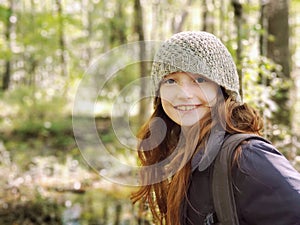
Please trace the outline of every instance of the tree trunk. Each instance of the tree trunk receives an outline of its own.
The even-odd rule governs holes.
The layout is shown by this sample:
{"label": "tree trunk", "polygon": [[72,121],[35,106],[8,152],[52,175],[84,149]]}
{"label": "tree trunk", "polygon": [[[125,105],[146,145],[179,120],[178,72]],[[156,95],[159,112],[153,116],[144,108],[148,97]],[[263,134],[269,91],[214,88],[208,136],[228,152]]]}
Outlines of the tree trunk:
{"label": "tree trunk", "polygon": [[3,81],[2,90],[4,91],[8,89],[9,88],[11,73],[11,63],[9,58],[7,61],[6,59],[5,66],[5,71],[3,77]]}
{"label": "tree trunk", "polygon": [[226,14],[226,6],[224,1],[221,1],[219,11],[220,15],[219,22],[219,26],[220,34],[219,36],[221,41],[223,41],[224,40],[223,36],[225,35],[226,25],[225,12]]}
{"label": "tree trunk", "polygon": [[267,6],[268,0],[260,0],[260,20],[261,30],[259,38],[259,47],[260,55],[263,56],[267,56],[267,39],[268,41],[267,32],[268,28],[267,11]]}
{"label": "tree trunk", "polygon": [[59,47],[61,51],[60,59],[61,73],[62,76],[66,76],[67,74],[67,70],[65,53],[66,47],[64,33],[64,26],[63,11],[62,7],[61,0],[56,0],[57,9],[58,17],[58,35]]}
{"label": "tree trunk", "polygon": [[288,0],[270,0],[268,7],[268,34],[275,38],[268,42],[267,56],[282,66],[283,75],[289,79],[290,77],[290,63],[289,58],[290,60],[289,43],[289,5]]}
{"label": "tree trunk", "polygon": [[[289,40],[289,5],[288,0],[270,0],[268,4],[268,32],[269,36],[267,48],[267,56],[273,60],[276,63],[282,66],[282,76],[285,81],[291,79],[290,74],[290,63]],[[286,124],[289,128],[291,123],[290,118],[290,107],[288,106],[289,98],[289,92],[290,87],[287,85],[282,85],[278,91],[274,99],[278,105],[279,109],[275,114],[275,123]]]}
{"label": "tree trunk", "polygon": [[[113,12],[117,15],[116,16],[112,18],[111,17],[109,22],[110,36],[110,41],[111,47],[113,47],[121,45],[126,43],[127,41],[126,28],[127,30],[126,18],[127,20],[125,13],[124,15],[125,9],[124,10],[126,2],[127,1],[117,0],[116,3],[116,8]],[[139,21],[135,21],[136,23]]]}
{"label": "tree trunk", "polygon": [[213,3],[212,1],[214,0],[203,0],[203,2],[202,7],[203,5],[202,18],[203,23],[202,26],[202,30],[205,31],[212,33],[214,33],[214,18],[212,14],[212,10],[211,7],[215,5]]}
{"label": "tree trunk", "polygon": [[[264,65],[264,58],[267,57],[267,47],[268,37],[267,33],[268,29],[267,6],[269,0],[260,0],[260,13],[259,22],[261,26],[261,29],[259,35],[259,51],[260,55],[259,68],[262,68]],[[264,134],[267,138],[267,136],[270,132],[270,124],[263,109],[262,115],[263,117]],[[266,80],[267,78],[262,73],[260,69],[258,75],[258,80],[257,82],[258,84],[267,86],[268,81]],[[267,107],[263,100],[262,107],[263,108]]]}
{"label": "tree trunk", "polygon": [[109,220],[108,209],[107,202],[104,202],[103,207],[103,215],[102,219],[103,217],[101,225],[107,225]]}
{"label": "tree trunk", "polygon": [[[36,53],[32,51],[28,50],[29,48],[30,50],[30,46],[26,45],[24,46],[25,52],[23,53],[24,57],[24,62],[27,62],[28,64],[28,68],[26,69],[27,71],[28,77],[25,81],[25,82],[27,85],[32,87],[32,92],[34,96],[36,85],[36,69],[38,65],[38,61],[35,56]],[[30,7],[31,13],[29,18],[32,28],[33,31],[35,31],[36,27],[35,14],[36,10],[35,9],[35,5],[34,0],[31,0],[30,3]],[[28,54],[25,53],[29,52],[28,53]],[[24,39],[26,36],[25,34],[25,36]]]}
{"label": "tree trunk", "polygon": [[192,1],[193,0],[188,0],[187,4],[184,8],[181,14],[182,15],[175,15],[174,19],[173,17],[172,26],[172,33],[178,33],[182,31],[184,23],[185,22],[188,15],[188,13],[187,8],[191,5]]}
{"label": "tree trunk", "polygon": [[[11,39],[12,23],[10,20],[11,17],[13,13],[13,4],[14,4],[13,0],[10,0],[9,2],[9,6],[7,10],[8,12],[6,19],[6,24],[5,37],[8,48],[9,49],[11,49]],[[2,90],[6,90],[9,88],[11,76],[11,61],[10,57],[6,59],[5,66],[5,70],[3,75],[2,86]]]}
{"label": "tree trunk", "polygon": [[240,0],[232,0],[231,3],[234,9],[234,19],[236,28],[237,36],[237,47],[236,54],[237,64],[237,71],[239,76],[240,88],[240,94],[243,99],[243,76],[241,67],[242,53],[242,33],[243,15],[243,8],[241,2],[240,4]]}
{"label": "tree trunk", "polygon": [[115,214],[114,225],[120,225],[121,223],[121,219],[122,205],[120,203],[116,203],[115,210]]}
{"label": "tree trunk", "polygon": [[149,106],[148,98],[144,100],[144,96],[146,96],[147,92],[147,83],[145,79],[146,76],[148,71],[147,66],[147,62],[142,59],[145,59],[146,49],[143,26],[143,15],[140,0],[135,0],[134,2],[135,22],[134,26],[135,28],[135,32],[136,32],[138,36],[138,40],[140,41],[140,49],[139,53],[140,63],[139,62],[140,67],[140,71],[141,75],[140,76],[141,80],[140,85],[140,95],[141,97],[140,102],[139,117],[138,119],[140,124],[144,123],[145,119],[148,118],[149,114],[148,106]]}
{"label": "tree trunk", "polygon": [[124,15],[124,4],[127,2],[125,1],[119,0],[118,3],[117,15],[119,16],[120,20],[123,20],[122,26],[118,27],[117,32],[118,30],[118,36],[121,44],[125,44],[127,40],[126,30],[126,26],[125,22],[126,18],[126,15]]}
{"label": "tree trunk", "polygon": [[[92,31],[93,22],[92,13],[94,9],[94,7],[93,3],[87,0],[82,0],[81,3],[82,12],[80,13],[82,14],[81,17],[84,32],[87,32],[87,36],[86,38],[88,42],[91,42],[93,37],[93,29]],[[91,61],[92,57],[92,48],[88,43],[85,47],[84,53],[83,56],[85,63],[86,67],[88,67]]]}

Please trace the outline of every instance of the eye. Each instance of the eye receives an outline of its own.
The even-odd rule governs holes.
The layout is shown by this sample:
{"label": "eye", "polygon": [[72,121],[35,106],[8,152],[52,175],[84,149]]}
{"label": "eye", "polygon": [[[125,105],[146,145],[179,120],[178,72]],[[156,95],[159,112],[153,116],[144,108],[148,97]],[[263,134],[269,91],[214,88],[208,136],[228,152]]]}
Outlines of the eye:
{"label": "eye", "polygon": [[175,84],[176,82],[174,79],[170,78],[169,79],[165,79],[163,83],[166,84]]}
{"label": "eye", "polygon": [[197,77],[195,80],[196,83],[203,83],[208,81],[204,78],[202,77]]}

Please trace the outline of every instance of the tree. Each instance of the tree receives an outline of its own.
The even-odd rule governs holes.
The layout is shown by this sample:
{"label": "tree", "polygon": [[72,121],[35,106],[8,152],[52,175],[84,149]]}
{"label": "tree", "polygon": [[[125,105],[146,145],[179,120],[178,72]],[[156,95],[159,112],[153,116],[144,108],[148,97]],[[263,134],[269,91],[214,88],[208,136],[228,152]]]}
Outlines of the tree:
{"label": "tree", "polygon": [[[140,96],[145,96],[147,92],[147,84],[145,79],[142,79],[147,76],[148,69],[147,66],[147,62],[142,59],[145,59],[146,49],[144,34],[143,23],[143,14],[142,7],[140,1],[141,0],[135,0],[134,3],[134,16],[135,18],[134,29],[140,43],[139,48],[140,46],[139,52],[140,64],[139,62],[140,68],[140,74],[141,72],[140,78],[141,76]],[[142,124],[148,116],[149,115],[148,108],[149,103],[145,100],[143,98],[140,102],[139,121]]]}
{"label": "tree", "polygon": [[185,22],[188,15],[188,12],[187,7],[188,7],[192,4],[192,0],[188,0],[187,4],[184,8],[181,14],[179,15],[175,15],[172,22],[172,33],[177,33],[181,31],[182,31],[184,23]]}
{"label": "tree", "polygon": [[[268,3],[268,33],[269,37],[267,45],[267,56],[282,67],[282,76],[284,81],[291,80],[290,73],[290,62],[289,39],[289,5],[288,0],[270,0]],[[279,108],[278,112],[275,115],[275,122],[289,126],[291,125],[290,116],[290,108],[288,104],[289,98],[289,93],[290,85],[282,85],[276,94],[274,101],[275,100]]]}
{"label": "tree", "polygon": [[67,74],[67,69],[65,53],[66,47],[65,39],[64,34],[64,20],[63,11],[62,7],[61,0],[56,0],[57,13],[58,19],[58,35],[60,52],[61,75],[64,76]]}
{"label": "tree", "polygon": [[[237,69],[239,76],[239,80],[240,84],[244,83],[243,82],[243,76],[241,67],[242,55],[242,35],[243,13],[243,7],[240,1],[241,0],[232,0],[231,3],[234,9],[234,19],[236,28],[237,36],[237,48],[236,52],[237,64]],[[243,96],[243,91],[242,86],[241,84],[240,87],[240,94],[242,98]]]}
{"label": "tree", "polygon": [[[13,17],[12,19],[14,2],[13,0],[10,0],[8,8],[2,7],[1,6],[1,10],[4,14],[4,18],[1,18],[4,20],[5,24],[5,37],[6,41],[7,49],[11,49],[11,35],[13,24]],[[7,90],[9,88],[11,76],[11,61],[10,57],[6,57],[5,64],[5,70],[3,76],[2,84],[2,88],[3,90]]]}
{"label": "tree", "polygon": [[214,33],[214,16],[212,14],[211,9],[213,5],[214,7],[214,0],[203,0],[203,5],[202,3],[203,8],[202,15],[202,22],[203,20],[202,30],[205,31],[209,32]]}
{"label": "tree", "polygon": [[288,0],[270,0],[268,6],[268,33],[270,37],[268,44],[267,56],[272,59],[277,63],[281,65],[283,74],[286,78],[290,78],[290,62],[289,39],[289,7]]}
{"label": "tree", "polygon": [[115,9],[113,13],[118,16],[113,17],[108,19],[110,31],[110,42],[113,47],[118,46],[121,44],[125,44],[127,40],[127,33],[126,35],[127,27],[127,23],[125,9],[126,5],[126,1],[118,0],[116,0],[115,4]]}
{"label": "tree", "polygon": [[259,22],[261,26],[261,28],[259,36],[259,51],[261,56],[267,56],[267,37],[268,25],[267,10],[268,0],[260,0],[260,15]]}

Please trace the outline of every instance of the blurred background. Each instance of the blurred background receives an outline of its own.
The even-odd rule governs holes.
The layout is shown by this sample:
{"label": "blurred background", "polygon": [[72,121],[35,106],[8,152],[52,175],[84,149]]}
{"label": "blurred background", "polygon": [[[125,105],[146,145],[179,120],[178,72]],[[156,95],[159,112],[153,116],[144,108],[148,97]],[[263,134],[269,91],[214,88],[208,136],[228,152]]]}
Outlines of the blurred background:
{"label": "blurred background", "polygon": [[[265,124],[264,135],[271,140],[299,171],[300,168],[300,0],[167,0],[113,0],[109,1],[95,0],[0,0],[0,176],[0,224],[78,224],[121,225],[150,224],[137,206],[133,207],[129,199],[130,192],[135,188],[111,183],[100,176],[86,163],[75,142],[72,127],[72,109],[77,88],[87,69],[97,57],[116,47],[136,41],[153,40],[164,40],[174,33],[186,30],[205,30],[213,33],[224,42],[234,57],[238,67],[244,100],[258,108],[264,118]],[[118,141],[111,127],[110,109],[115,98],[125,85],[141,77],[149,75],[150,63],[142,62],[127,67],[117,72],[118,75],[105,85],[105,92],[98,98],[100,106],[94,115],[100,140],[112,149],[113,154],[129,161],[135,160],[135,155],[126,153],[126,149]],[[146,101],[141,101],[136,114],[130,119],[134,131],[150,113],[151,105]],[[141,82],[140,94],[148,87],[146,82]],[[139,54],[142,59],[146,52],[141,44]]]}

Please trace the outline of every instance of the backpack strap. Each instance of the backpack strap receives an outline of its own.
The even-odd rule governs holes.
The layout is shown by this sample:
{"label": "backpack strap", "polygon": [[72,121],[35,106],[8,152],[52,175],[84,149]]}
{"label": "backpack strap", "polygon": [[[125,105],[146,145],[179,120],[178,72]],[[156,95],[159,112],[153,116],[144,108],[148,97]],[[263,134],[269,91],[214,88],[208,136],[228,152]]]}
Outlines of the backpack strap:
{"label": "backpack strap", "polygon": [[232,182],[231,169],[232,161],[234,153],[236,149],[243,141],[251,139],[258,139],[270,143],[270,142],[261,137],[257,135],[251,134],[243,134],[239,133],[231,135],[225,139],[214,163],[213,176],[212,186],[213,200],[215,209],[220,225],[238,225],[239,223],[237,214]]}

